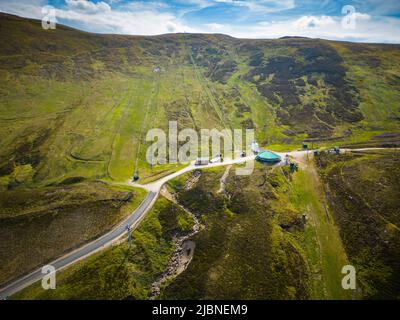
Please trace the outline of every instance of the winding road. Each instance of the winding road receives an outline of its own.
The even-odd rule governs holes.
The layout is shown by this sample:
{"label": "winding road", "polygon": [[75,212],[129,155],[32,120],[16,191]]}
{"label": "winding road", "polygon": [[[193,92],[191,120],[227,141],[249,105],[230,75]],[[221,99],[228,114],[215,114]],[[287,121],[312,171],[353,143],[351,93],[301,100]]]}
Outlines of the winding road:
{"label": "winding road", "polygon": [[[58,271],[67,267],[93,254],[110,246],[118,241],[127,233],[128,227],[132,229],[136,228],[147,212],[151,209],[155,202],[163,185],[167,182],[185,173],[198,169],[203,169],[244,163],[255,160],[255,155],[246,157],[233,159],[225,159],[224,162],[215,163],[211,163],[207,165],[197,166],[193,162],[186,167],[178,171],[149,184],[143,185],[130,181],[123,183],[136,187],[143,188],[149,192],[138,208],[113,229],[97,239],[61,257],[54,261],[48,264],[52,266]],[[41,268],[20,278],[0,289],[0,299],[6,299],[12,295],[32,284],[42,279],[44,275]],[[293,151],[285,153],[278,153],[283,160],[286,154],[295,159],[299,159],[299,157],[304,157],[308,152],[312,154],[312,151]],[[388,149],[386,148],[367,148],[365,149],[355,149],[352,151],[364,151],[369,150]],[[343,149],[344,153],[352,149]]]}
{"label": "winding road", "polygon": [[[126,234],[128,227],[132,228],[136,227],[145,214],[152,206],[157,199],[158,193],[154,192],[149,192],[145,199],[142,202],[137,209],[115,228],[97,239],[73,251],[54,261],[48,264],[52,266],[58,271],[95,253],[113,244]],[[22,277],[8,285],[0,289],[0,299],[5,299],[13,294],[38,281],[41,280],[44,275],[41,268]]]}

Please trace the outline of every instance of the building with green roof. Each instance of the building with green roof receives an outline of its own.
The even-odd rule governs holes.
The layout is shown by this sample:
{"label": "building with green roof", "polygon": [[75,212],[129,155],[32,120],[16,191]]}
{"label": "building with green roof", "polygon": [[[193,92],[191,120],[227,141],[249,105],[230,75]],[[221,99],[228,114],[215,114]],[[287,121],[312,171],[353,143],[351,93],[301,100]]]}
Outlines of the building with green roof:
{"label": "building with green roof", "polygon": [[281,161],[281,157],[277,154],[274,153],[270,151],[265,151],[257,155],[256,160],[260,162],[275,163],[277,163]]}

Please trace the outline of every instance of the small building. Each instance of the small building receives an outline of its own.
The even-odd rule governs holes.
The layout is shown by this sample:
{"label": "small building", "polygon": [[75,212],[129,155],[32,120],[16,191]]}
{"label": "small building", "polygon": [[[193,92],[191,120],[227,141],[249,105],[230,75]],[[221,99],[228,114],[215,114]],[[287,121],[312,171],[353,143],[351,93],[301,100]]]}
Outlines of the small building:
{"label": "small building", "polygon": [[253,141],[251,145],[251,150],[254,154],[258,154],[260,151],[258,143],[255,141]]}
{"label": "small building", "polygon": [[197,166],[204,165],[208,165],[209,163],[209,158],[203,157],[199,157],[201,158],[197,158],[195,164]]}
{"label": "small building", "polygon": [[256,160],[260,162],[273,163],[277,163],[281,161],[281,157],[277,154],[274,153],[270,151],[265,151],[263,152],[258,154],[256,158]]}
{"label": "small building", "polygon": [[153,71],[155,73],[159,73],[161,70],[162,69],[158,66],[154,68]]}

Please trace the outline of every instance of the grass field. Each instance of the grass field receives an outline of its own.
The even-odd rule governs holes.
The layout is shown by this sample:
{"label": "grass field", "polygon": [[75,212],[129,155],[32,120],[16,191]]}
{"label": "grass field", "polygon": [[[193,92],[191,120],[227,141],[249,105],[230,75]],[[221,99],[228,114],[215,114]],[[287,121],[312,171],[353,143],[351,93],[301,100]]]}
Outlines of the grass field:
{"label": "grass field", "polygon": [[72,184],[67,182],[62,185],[31,189],[20,189],[1,192],[0,201],[2,210],[0,216],[0,255],[2,263],[0,269],[0,283],[5,283],[59,257],[69,251],[103,234],[108,231],[136,208],[146,195],[144,190],[124,187],[117,187],[98,182],[84,182]]}
{"label": "grass field", "polygon": [[320,173],[329,189],[329,203],[333,212],[333,217],[339,227],[341,237],[350,262],[357,269],[358,296],[369,299],[399,299],[399,291],[399,235],[398,199],[400,194],[399,183],[399,161],[398,152],[388,151],[375,151],[348,154],[338,159],[332,155],[322,155],[317,158]]}
{"label": "grass field", "polygon": [[343,266],[347,265],[348,261],[337,226],[333,217],[327,201],[323,186],[320,180],[312,160],[308,160],[305,158],[301,164],[302,171],[295,175],[293,182],[294,193],[290,197],[289,202],[293,204],[302,212],[306,212],[310,223],[305,232],[306,234],[304,244],[308,253],[309,260],[315,272],[314,277],[314,288],[315,298],[342,299],[350,299],[352,295],[341,288],[341,280],[343,276],[341,272]]}
{"label": "grass field", "polygon": [[[328,146],[367,143],[377,135],[399,131],[399,82],[397,77],[400,54],[398,46],[366,45],[303,39],[286,39],[271,41],[243,40],[217,35],[167,35],[156,38],[91,35],[60,26],[56,33],[43,33],[39,23],[1,14],[1,27],[10,31],[2,35],[5,45],[0,50],[0,67],[0,133],[1,139],[0,166],[0,180],[3,187],[14,181],[20,165],[30,165],[33,169],[16,182],[42,185],[75,176],[121,182],[130,179],[136,171],[146,181],[159,174],[176,170],[176,166],[150,166],[145,159],[147,147],[151,144],[145,141],[147,131],[152,128],[168,129],[168,121],[177,121],[179,129],[192,128],[199,130],[203,128],[254,128],[259,144],[275,150],[287,150],[298,148],[303,140],[313,139],[316,146]],[[42,40],[39,46],[31,46],[39,35]],[[152,72],[156,66],[160,66],[160,72]]]}

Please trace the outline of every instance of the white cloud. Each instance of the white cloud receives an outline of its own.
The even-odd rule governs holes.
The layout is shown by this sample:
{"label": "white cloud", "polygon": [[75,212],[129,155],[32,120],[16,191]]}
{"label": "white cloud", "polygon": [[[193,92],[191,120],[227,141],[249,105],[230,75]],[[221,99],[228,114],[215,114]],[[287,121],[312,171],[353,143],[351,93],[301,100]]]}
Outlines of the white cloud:
{"label": "white cloud", "polygon": [[374,18],[362,14],[357,16],[356,25],[354,29],[347,29],[343,28],[341,22],[343,17],[311,16],[305,16],[292,19],[287,19],[283,21],[267,21],[261,22],[255,25],[240,26],[236,25],[225,25],[223,30],[218,31],[224,33],[228,33],[233,36],[241,38],[277,38],[285,36],[301,36],[315,38],[321,38],[335,40],[343,40],[367,42],[383,42],[400,43],[400,20],[393,18]]}
{"label": "white cloud", "polygon": [[[186,21],[178,12],[161,0],[149,1],[138,1],[128,4],[122,1],[112,7],[108,4],[119,0],[105,0],[97,2],[78,0],[66,0],[66,5],[56,10],[57,18],[67,24],[87,31],[103,33],[112,33],[136,35],[153,35],[174,32],[190,32],[223,33],[242,38],[276,38],[284,36],[301,36],[341,40],[372,42],[389,42],[400,43],[400,19],[388,17],[378,17],[359,12],[354,13],[357,26],[353,29],[344,29],[341,23],[344,16],[307,15],[290,18],[277,18],[275,15],[273,19],[250,24],[244,21],[237,21],[222,24],[218,20],[197,24],[190,20]],[[41,19],[42,15],[41,8],[49,1],[39,0],[22,0],[16,1],[0,0],[0,11],[27,17]],[[262,5],[265,10],[276,10],[295,5],[293,0],[265,0],[261,1],[251,0],[246,2],[246,6]],[[236,6],[244,5],[242,0],[182,0],[182,3],[190,3],[198,7],[213,5],[222,1],[232,3]]]}
{"label": "white cloud", "polygon": [[356,20],[370,20],[371,18],[371,16],[367,14],[358,12],[356,12],[352,14],[351,13],[350,17],[355,19]]}
{"label": "white cloud", "polygon": [[304,16],[293,22],[294,26],[300,29],[309,28],[317,28],[335,25],[336,23],[334,19],[332,17],[328,16]]}
{"label": "white cloud", "polygon": [[292,9],[295,7],[295,0],[213,0],[210,2],[219,3],[224,3],[229,4],[234,6],[245,7],[252,11],[259,13],[270,13],[277,12],[285,10]]}
{"label": "white cloud", "polygon": [[209,23],[204,25],[212,31],[220,31],[225,29],[226,31],[226,27],[222,24],[216,23]]}
{"label": "white cloud", "polygon": [[245,15],[249,13],[256,14],[260,15],[261,14],[273,13],[286,10],[295,8],[295,0],[176,0],[174,1],[189,6],[177,11],[178,16],[182,17],[186,14],[196,12],[206,8],[214,7],[221,4],[226,4],[232,7],[241,7],[247,9],[248,13],[242,13]]}
{"label": "white cloud", "polygon": [[57,9],[56,14],[57,18],[69,21],[85,27],[86,30],[97,32],[100,30],[103,32],[136,35],[153,35],[174,32],[193,32],[193,29],[185,25],[172,14],[167,12],[161,13],[146,9],[142,10],[102,10],[93,11],[77,10],[68,9]]}
{"label": "white cloud", "polygon": [[75,10],[89,12],[110,11],[111,11],[111,9],[110,5],[105,2],[101,1],[101,2],[94,3],[90,1],[84,0],[65,0],[65,2],[68,8],[72,10]]}
{"label": "white cloud", "polygon": [[173,33],[179,31],[183,31],[181,30],[180,30],[180,26],[175,23],[172,21],[167,21],[165,25],[166,28],[168,32]]}
{"label": "white cloud", "polygon": [[42,7],[48,4],[48,1],[42,0],[22,0],[18,1],[0,0],[0,11],[25,17],[30,18],[37,18],[37,19],[42,17]]}
{"label": "white cloud", "polygon": [[143,10],[152,10],[150,11],[164,10],[169,8],[168,4],[164,2],[148,1],[144,2],[140,2],[134,1],[136,2],[131,2],[124,4],[120,5],[117,10],[129,11],[138,10],[136,11]]}

